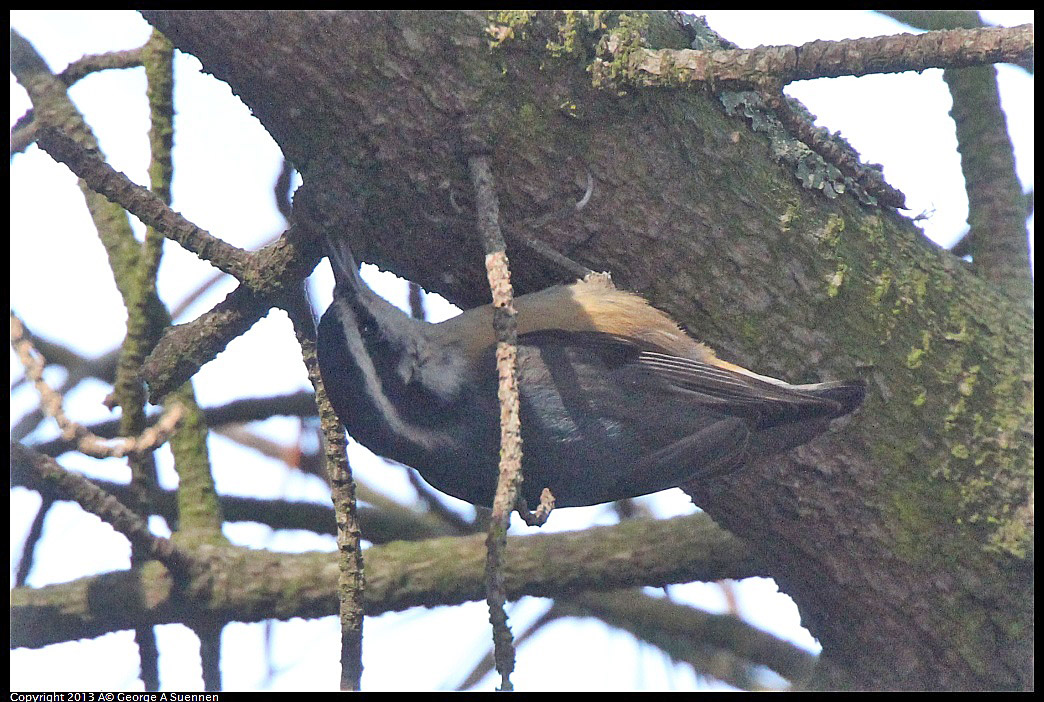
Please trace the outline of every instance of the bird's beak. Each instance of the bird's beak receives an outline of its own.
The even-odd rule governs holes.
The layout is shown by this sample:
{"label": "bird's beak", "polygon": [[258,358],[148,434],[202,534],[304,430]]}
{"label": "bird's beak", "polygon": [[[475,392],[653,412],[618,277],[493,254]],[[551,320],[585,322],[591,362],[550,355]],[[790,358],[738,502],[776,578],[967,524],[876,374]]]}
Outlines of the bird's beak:
{"label": "bird's beak", "polygon": [[324,247],[332,268],[335,279],[335,286],[353,288],[357,287],[358,273],[358,266],[350,249],[347,237],[334,234],[327,234],[324,240]]}

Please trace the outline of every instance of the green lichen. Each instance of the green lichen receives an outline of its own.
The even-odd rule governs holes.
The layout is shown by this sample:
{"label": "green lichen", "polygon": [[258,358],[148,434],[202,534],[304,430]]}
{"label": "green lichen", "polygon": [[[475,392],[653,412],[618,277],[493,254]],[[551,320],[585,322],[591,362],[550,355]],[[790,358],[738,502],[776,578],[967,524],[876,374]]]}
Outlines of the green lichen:
{"label": "green lichen", "polygon": [[1026,503],[1016,508],[1006,515],[1004,520],[998,520],[989,541],[987,549],[992,552],[1005,553],[1021,559],[1026,558],[1029,554],[1033,541],[1033,505],[1031,497]]}
{"label": "green lichen", "polygon": [[792,201],[787,203],[784,213],[779,217],[780,229],[781,233],[787,233],[791,230],[791,226],[797,219],[800,212],[800,204]]}
{"label": "green lichen", "polygon": [[943,424],[943,428],[945,432],[952,432],[965,414],[967,407],[966,399],[962,397],[950,404],[948,413],[945,418]]}
{"label": "green lichen", "polygon": [[884,243],[885,236],[883,223],[880,217],[873,215],[869,215],[862,218],[859,224],[859,228],[860,234],[866,238],[868,242],[876,245]]}
{"label": "green lichen", "polygon": [[818,233],[818,237],[821,243],[833,249],[837,247],[841,240],[841,235],[845,229],[845,222],[844,218],[832,213],[828,218],[827,222],[823,229]]}
{"label": "green lichen", "polygon": [[971,340],[971,335],[969,331],[967,315],[966,310],[954,307],[951,308],[947,317],[947,326],[948,330],[943,334],[946,340],[960,343],[964,343]]}
{"label": "green lichen", "polygon": [[958,392],[967,397],[973,394],[978,374],[981,368],[978,364],[970,367],[957,385]]}
{"label": "green lichen", "polygon": [[914,348],[907,354],[906,363],[907,368],[914,369],[920,368],[923,363],[923,358],[926,350],[919,348]]}
{"label": "green lichen", "polygon": [[876,277],[869,297],[869,301],[876,309],[880,304],[890,291],[893,280],[892,273],[888,270],[879,272]]}
{"label": "green lichen", "polygon": [[927,400],[927,389],[923,386],[915,386],[912,401],[912,405],[915,407],[923,407]]}
{"label": "green lichen", "polygon": [[[617,18],[617,24],[603,41],[598,62],[592,65],[592,82],[595,87],[619,87],[626,84],[637,84],[641,82],[637,73],[633,60],[636,52],[646,47],[645,34],[649,26],[649,17],[643,13],[622,13]],[[611,42],[615,45],[612,53],[604,50]]]}
{"label": "green lichen", "polygon": [[555,57],[570,56],[586,56],[591,36],[598,36],[607,29],[606,20],[609,12],[604,10],[565,10],[561,12],[563,20],[559,23],[557,38],[548,40],[546,47],[549,53]]}
{"label": "green lichen", "polygon": [[920,306],[926,301],[930,278],[928,273],[924,271],[915,269],[909,274],[905,288],[913,304]]}
{"label": "green lichen", "polygon": [[537,15],[537,10],[512,10],[510,11],[498,11],[491,14],[490,19],[490,24],[485,30],[490,37],[490,48],[497,48],[513,40],[525,40],[527,36],[527,29]]}
{"label": "green lichen", "polygon": [[828,285],[827,294],[829,298],[837,297],[844,282],[845,276],[849,269],[848,264],[840,263],[834,273],[828,277]]}
{"label": "green lichen", "polygon": [[[952,522],[955,516],[952,512],[956,497],[952,484],[928,482],[911,478],[898,479],[889,494],[892,519],[895,529],[896,555],[912,562],[926,564],[943,559],[956,558],[959,554],[946,552],[946,548],[959,548],[957,543],[936,538],[939,523]],[[910,459],[907,455],[898,458],[900,466]]]}
{"label": "green lichen", "polygon": [[930,333],[926,331],[922,333],[921,345],[911,349],[906,358],[906,364],[907,368],[914,369],[920,368],[923,364],[926,356],[931,350],[931,343],[932,337]]}

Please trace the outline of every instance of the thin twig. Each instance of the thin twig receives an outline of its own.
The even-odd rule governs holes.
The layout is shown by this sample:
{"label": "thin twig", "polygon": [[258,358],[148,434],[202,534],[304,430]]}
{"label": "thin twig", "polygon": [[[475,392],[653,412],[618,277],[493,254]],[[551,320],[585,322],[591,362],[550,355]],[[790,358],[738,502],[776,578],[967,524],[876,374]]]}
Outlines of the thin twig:
{"label": "thin twig", "polygon": [[[310,417],[315,415],[314,392],[298,391],[287,394],[235,400],[225,404],[206,408],[203,419],[209,427],[217,427],[228,424],[264,420],[273,416]],[[50,455],[57,455],[77,448],[70,438],[58,437],[35,445],[39,450]],[[101,438],[116,438],[119,434],[119,420],[106,420],[86,425],[88,431]]]}
{"label": "thin twig", "polygon": [[[475,665],[472,669],[456,687],[456,691],[465,691],[477,684],[492,669],[495,664],[493,652],[487,652]],[[539,617],[528,625],[516,638],[516,644],[520,646],[527,640],[542,630],[549,624],[561,618],[562,614],[556,607],[552,606]]]}
{"label": "thin twig", "polygon": [[[818,40],[798,46],[764,46],[748,50],[653,50],[627,45],[619,34],[613,34],[606,45],[611,53],[626,52],[627,69],[633,80],[642,84],[653,85],[708,82],[734,89],[741,87],[754,87],[769,76],[785,84],[795,81],[827,77],[851,76],[924,70],[930,68],[956,68],[995,63],[1017,63],[1032,56],[1034,47],[1033,24],[1007,28],[959,29],[935,31],[917,35],[903,34],[835,41]],[[596,71],[609,71],[607,61],[597,61],[594,67]]]}
{"label": "thin twig", "polygon": [[[56,77],[68,87],[91,73],[107,70],[139,67],[142,62],[141,56],[142,48],[140,48],[84,56],[70,64]],[[10,152],[12,156],[27,149],[35,140],[38,127],[33,110],[29,109],[12,127],[10,139]]]}
{"label": "thin twig", "polygon": [[[45,519],[55,501],[52,496],[42,495],[41,504],[36,515],[35,515],[28,534],[25,539],[16,570],[15,587],[21,587],[25,585],[29,574],[35,562],[35,549],[41,538]],[[16,482],[12,480],[12,486]]]}
{"label": "thin twig", "polygon": [[793,110],[782,92],[783,86],[794,81],[825,77],[852,76],[942,68],[967,67],[999,62],[1018,62],[1032,56],[1034,41],[1032,24],[1010,28],[955,29],[915,35],[903,34],[838,41],[814,41],[798,46],[764,46],[749,50],[727,49],[705,50],[652,50],[634,46],[620,33],[614,33],[607,43],[608,52],[627,67],[623,71],[606,61],[597,60],[594,66],[596,76],[616,81],[622,74],[637,84],[662,86],[699,83],[722,89],[755,88],[774,111],[785,128],[828,162],[835,166],[883,204],[899,208],[905,207],[905,196],[886,183],[878,170],[861,165],[856,156],[842,148],[824,131]]}
{"label": "thin twig", "polygon": [[868,193],[885,205],[905,210],[905,195],[888,184],[878,169],[864,165],[856,153],[830,137],[828,131],[815,125],[810,119],[793,109],[790,99],[783,93],[782,86],[778,81],[770,80],[758,84],[758,91],[768,107],[772,109],[781,123],[787,131],[843,173],[851,178]]}
{"label": "thin twig", "polygon": [[341,625],[341,690],[358,691],[361,684],[365,577],[354,481],[346,453],[346,439],[344,429],[327,396],[319,369],[316,348],[317,333],[315,322],[302,280],[299,294],[290,298],[284,306],[293,323],[309,378],[315,391],[315,400],[323,430],[327,466],[337,526],[337,543],[340,554],[338,587]]}
{"label": "thin twig", "polygon": [[183,414],[184,408],[178,403],[162,414],[156,423],[137,436],[121,438],[116,444],[107,444],[105,440],[91,433],[86,427],[69,419],[63,409],[63,398],[42,378],[46,360],[33,346],[20,319],[11,311],[11,342],[25,369],[41,397],[41,405],[44,413],[56,420],[65,440],[76,440],[79,451],[96,458],[123,457],[133,453],[144,453],[153,450],[170,438]]}
{"label": "thin twig", "polygon": [[53,489],[53,496],[74,500],[86,511],[99,517],[128,538],[142,554],[160,561],[173,570],[183,571],[192,562],[192,558],[169,539],[151,534],[147,521],[118,500],[81,475],[66,470],[52,458],[18,443],[11,443],[11,457],[30,468],[39,480]]}
{"label": "thin twig", "polygon": [[57,129],[48,125],[40,130],[37,144],[55,160],[66,165],[94,191],[125,208],[148,226],[155,228],[200,258],[242,281],[251,279],[251,254],[218,238],[194,224],[167,206],[160,197],[132,181],[124,174],[114,169],[92,148],[85,147]]}
{"label": "thin twig", "polygon": [[496,667],[501,676],[501,691],[513,690],[509,675],[513,671],[515,654],[504,605],[506,600],[504,585],[503,562],[511,513],[515,506],[522,480],[522,448],[517,376],[517,326],[505,244],[500,230],[498,202],[488,155],[480,154],[469,158],[469,168],[476,195],[478,229],[486,251],[486,267],[493,300],[494,315],[493,320],[497,341],[496,356],[499,384],[501,444],[499,476],[487,538],[486,582],[490,621],[493,626]]}
{"label": "thin twig", "polygon": [[586,171],[586,190],[579,200],[564,207],[534,217],[530,217],[517,222],[505,223],[504,230],[511,238],[558,267],[574,275],[578,278],[582,278],[594,272],[590,269],[572,260],[542,241],[532,238],[523,232],[527,230],[536,230],[553,221],[566,219],[579,213],[589,204],[594,191],[594,177],[590,170]]}
{"label": "thin twig", "polygon": [[522,519],[529,526],[542,526],[546,521],[555,506],[555,499],[553,494],[549,488],[545,487],[541,493],[540,502],[535,511],[530,513],[524,499],[519,498],[517,511]]}

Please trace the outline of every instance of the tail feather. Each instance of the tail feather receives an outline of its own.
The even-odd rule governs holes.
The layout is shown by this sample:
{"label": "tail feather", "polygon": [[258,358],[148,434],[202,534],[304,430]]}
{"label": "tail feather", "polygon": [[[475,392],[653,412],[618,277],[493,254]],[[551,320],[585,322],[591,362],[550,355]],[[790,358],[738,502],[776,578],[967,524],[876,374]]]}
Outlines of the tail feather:
{"label": "tail feather", "polygon": [[842,416],[851,412],[858,408],[864,400],[866,393],[866,382],[861,379],[852,379],[852,380],[829,382],[799,386],[795,386],[804,391],[810,392],[820,397],[837,402],[840,406],[834,417]]}

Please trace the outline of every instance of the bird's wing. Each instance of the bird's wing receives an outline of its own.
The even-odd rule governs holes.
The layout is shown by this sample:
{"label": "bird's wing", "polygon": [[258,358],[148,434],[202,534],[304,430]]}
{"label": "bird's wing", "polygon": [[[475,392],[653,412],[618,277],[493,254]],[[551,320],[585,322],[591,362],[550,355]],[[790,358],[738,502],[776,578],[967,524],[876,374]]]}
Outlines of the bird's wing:
{"label": "bird's wing", "polygon": [[691,402],[724,415],[747,419],[753,428],[761,429],[792,422],[833,417],[843,413],[844,405],[828,393],[768,382],[705,361],[672,355],[650,344],[630,338],[596,332],[566,332],[555,330],[523,334],[519,341],[541,344],[540,335],[553,334],[561,344],[564,334],[569,336],[568,343],[582,346],[600,357],[609,369],[626,371],[629,377],[640,377],[661,387],[664,391],[677,394],[679,402]]}

